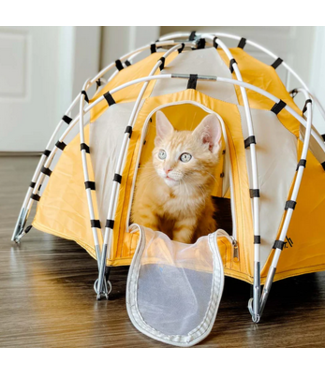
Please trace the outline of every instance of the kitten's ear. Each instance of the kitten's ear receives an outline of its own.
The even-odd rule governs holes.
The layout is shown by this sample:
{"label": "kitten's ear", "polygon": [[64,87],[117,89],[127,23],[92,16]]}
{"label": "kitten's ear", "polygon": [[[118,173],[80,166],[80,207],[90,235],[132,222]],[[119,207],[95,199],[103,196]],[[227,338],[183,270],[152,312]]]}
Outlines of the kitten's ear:
{"label": "kitten's ear", "polygon": [[163,112],[159,111],[156,114],[156,132],[155,145],[158,146],[164,138],[174,132],[174,129],[172,125],[164,114]]}
{"label": "kitten's ear", "polygon": [[222,130],[221,129],[221,125],[216,115],[210,114],[204,118],[201,122],[193,132],[193,136],[200,138],[204,144],[209,144],[209,150],[213,153],[218,153],[221,141]]}

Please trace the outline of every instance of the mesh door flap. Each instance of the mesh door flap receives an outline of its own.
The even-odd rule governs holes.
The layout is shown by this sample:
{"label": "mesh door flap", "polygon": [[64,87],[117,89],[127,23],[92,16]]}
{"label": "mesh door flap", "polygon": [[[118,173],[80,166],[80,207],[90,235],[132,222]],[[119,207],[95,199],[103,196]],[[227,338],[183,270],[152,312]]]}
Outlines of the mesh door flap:
{"label": "mesh door flap", "polygon": [[129,271],[126,297],[128,314],[133,324],[139,331],[157,340],[170,344],[180,346],[191,346],[205,338],[211,330],[214,323],[223,289],[224,279],[223,268],[217,245],[217,232],[201,238],[193,245],[184,244],[170,240],[166,235],[160,232],[155,232],[150,229],[132,225],[131,231],[140,231],[139,242]]}

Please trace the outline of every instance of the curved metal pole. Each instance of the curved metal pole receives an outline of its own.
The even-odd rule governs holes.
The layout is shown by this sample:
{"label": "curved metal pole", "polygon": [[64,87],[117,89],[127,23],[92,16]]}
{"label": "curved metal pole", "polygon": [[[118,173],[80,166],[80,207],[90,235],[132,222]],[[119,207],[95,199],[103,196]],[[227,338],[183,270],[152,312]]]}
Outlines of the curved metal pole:
{"label": "curved metal pole", "polygon": [[[38,191],[35,191],[34,187],[40,175],[42,167],[44,167],[47,160],[51,152],[51,146],[56,138],[64,123],[70,124],[71,120],[69,116],[70,113],[73,109],[80,99],[80,92],[75,98],[56,127],[47,144],[46,148],[39,161],[32,178],[29,188],[28,188],[19,214],[14,229],[11,240],[19,243],[24,234],[24,229],[27,222],[30,211],[27,206],[33,193],[37,195]],[[88,89],[105,74],[112,68],[115,67],[115,62],[112,62],[103,69],[92,79],[88,82]],[[120,59],[122,62],[131,57],[133,57],[150,48],[150,44],[148,44],[122,56]],[[166,42],[156,42],[157,47],[161,47],[173,44],[180,44],[177,42],[170,41]]]}
{"label": "curved metal pole", "polygon": [[[120,182],[113,180],[113,184],[107,216],[107,224],[105,228],[104,238],[101,257],[100,267],[97,284],[97,300],[101,300],[102,289],[104,278],[107,257],[110,258],[110,247],[108,250],[108,245],[113,233],[113,226],[116,209],[117,199],[120,186]],[[131,133],[126,131],[125,133],[116,167],[115,175],[121,176],[128,144]],[[130,116],[127,126],[132,129],[133,128],[142,98],[147,88],[149,81],[146,80],[140,91]],[[148,77],[153,77],[156,72],[160,68],[163,62],[160,58],[151,71]],[[163,55],[163,59],[165,59],[173,52],[182,47],[182,45],[178,44],[170,49]],[[187,45],[193,45],[193,43],[187,43]]]}

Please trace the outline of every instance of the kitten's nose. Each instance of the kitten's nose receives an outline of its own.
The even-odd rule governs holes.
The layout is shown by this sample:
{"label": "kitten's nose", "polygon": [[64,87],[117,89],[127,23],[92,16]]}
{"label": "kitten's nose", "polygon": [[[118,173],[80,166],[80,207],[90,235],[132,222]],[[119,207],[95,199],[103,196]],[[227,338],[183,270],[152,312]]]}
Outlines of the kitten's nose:
{"label": "kitten's nose", "polygon": [[165,168],[165,172],[167,176],[169,172],[173,170],[171,168],[169,169]]}

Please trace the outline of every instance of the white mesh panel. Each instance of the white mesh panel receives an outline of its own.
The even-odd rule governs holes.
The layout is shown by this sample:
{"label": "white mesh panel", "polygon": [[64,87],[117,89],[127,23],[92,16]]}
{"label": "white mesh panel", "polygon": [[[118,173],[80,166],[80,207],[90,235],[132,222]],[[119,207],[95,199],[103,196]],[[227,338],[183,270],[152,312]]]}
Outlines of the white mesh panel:
{"label": "white mesh panel", "polygon": [[[224,279],[222,262],[217,247],[216,234],[200,238],[195,244],[190,245],[172,241],[165,234],[141,227],[139,244],[129,272],[127,290],[127,305],[129,316],[135,327],[145,334],[160,341],[179,346],[190,346],[200,341],[208,335],[212,328],[216,315],[223,288]],[[133,226],[133,230],[137,230],[138,226]]]}

